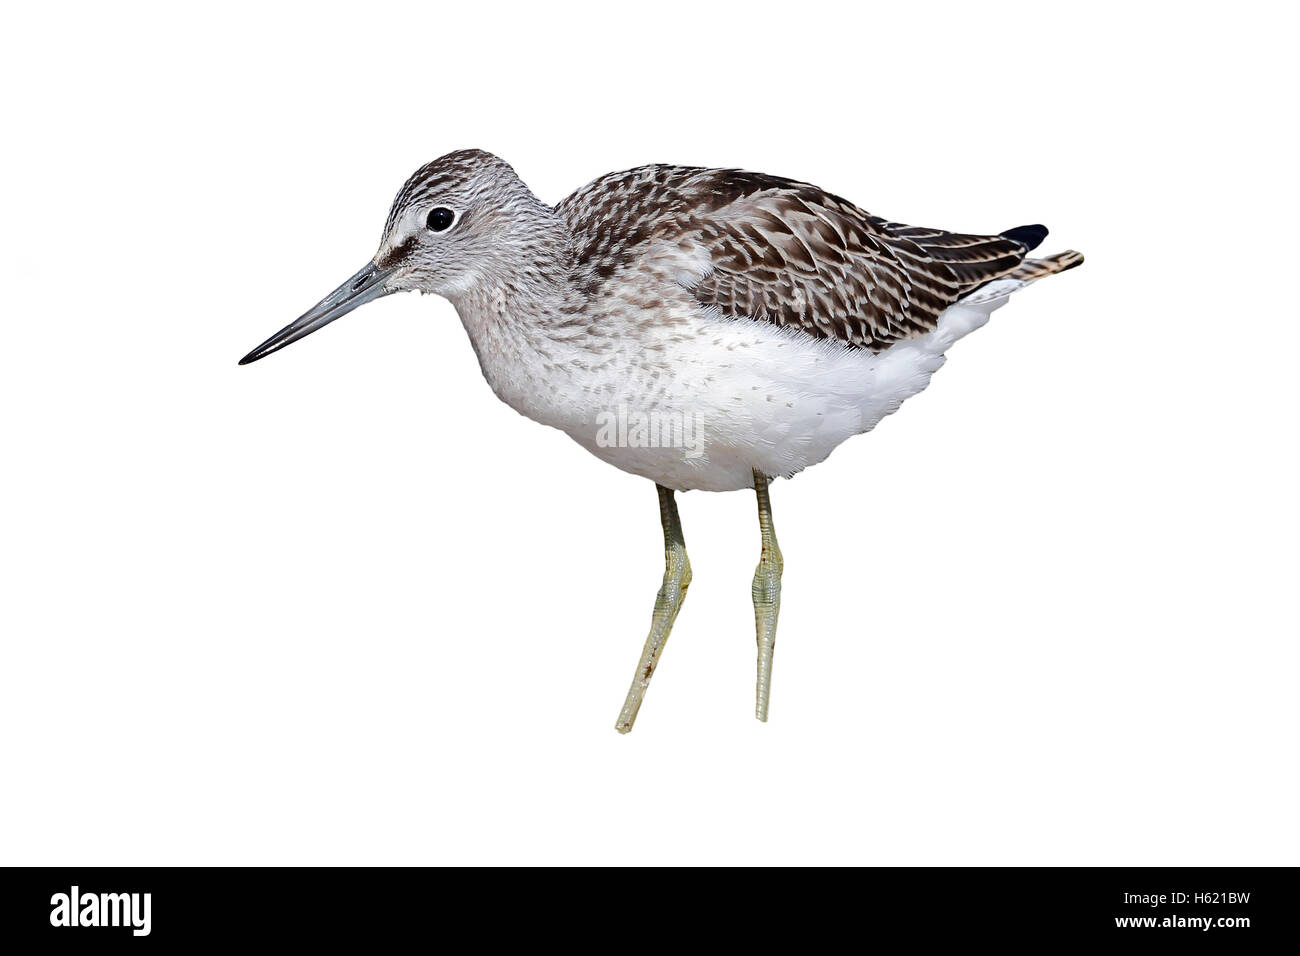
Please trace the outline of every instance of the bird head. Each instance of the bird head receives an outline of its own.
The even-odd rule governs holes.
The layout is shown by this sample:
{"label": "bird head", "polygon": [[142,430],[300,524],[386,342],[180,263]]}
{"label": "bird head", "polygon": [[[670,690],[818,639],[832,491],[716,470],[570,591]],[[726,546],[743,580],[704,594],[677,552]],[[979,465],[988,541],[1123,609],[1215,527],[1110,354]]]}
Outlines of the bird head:
{"label": "bird head", "polygon": [[398,291],[417,290],[454,299],[470,289],[488,283],[507,281],[555,221],[554,211],[537,199],[506,162],[482,150],[461,150],[447,154],[423,166],[407,180],[391,206],[378,251],[366,265],[293,323],[276,333],[244,357],[239,364],[252,363],[308,335],[370,301]]}

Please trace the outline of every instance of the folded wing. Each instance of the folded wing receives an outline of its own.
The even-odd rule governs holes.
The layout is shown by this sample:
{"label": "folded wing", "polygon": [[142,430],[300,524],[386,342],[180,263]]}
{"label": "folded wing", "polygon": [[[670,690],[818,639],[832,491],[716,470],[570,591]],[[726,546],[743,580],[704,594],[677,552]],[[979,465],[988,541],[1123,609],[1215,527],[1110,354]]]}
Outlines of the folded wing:
{"label": "folded wing", "polygon": [[601,281],[647,262],[675,259],[678,278],[702,304],[724,313],[798,328],[815,336],[874,351],[934,329],[943,310],[988,281],[1013,273],[1046,230],[1024,226],[1005,235],[968,235],[888,222],[812,185],[747,171],[651,166],[603,177],[564,201],[558,208],[570,221],[582,258]]}

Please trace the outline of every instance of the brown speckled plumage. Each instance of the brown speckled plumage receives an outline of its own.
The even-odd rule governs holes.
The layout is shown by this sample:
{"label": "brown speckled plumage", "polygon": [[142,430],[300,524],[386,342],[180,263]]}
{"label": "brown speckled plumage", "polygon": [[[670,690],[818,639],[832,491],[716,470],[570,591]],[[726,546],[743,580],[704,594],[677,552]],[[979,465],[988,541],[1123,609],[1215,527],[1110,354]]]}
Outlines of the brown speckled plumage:
{"label": "brown speckled plumage", "polygon": [[954,302],[989,281],[1009,275],[1022,266],[1028,250],[1023,242],[997,235],[967,235],[888,222],[810,184],[742,170],[652,165],[601,177],[556,206],[574,234],[578,262],[585,264],[592,286],[615,279],[622,271],[639,269],[653,244],[677,245],[680,251],[703,259],[702,277],[687,281],[699,302],[728,316],[753,318],[798,328],[814,336],[874,350],[935,329],[939,315]]}

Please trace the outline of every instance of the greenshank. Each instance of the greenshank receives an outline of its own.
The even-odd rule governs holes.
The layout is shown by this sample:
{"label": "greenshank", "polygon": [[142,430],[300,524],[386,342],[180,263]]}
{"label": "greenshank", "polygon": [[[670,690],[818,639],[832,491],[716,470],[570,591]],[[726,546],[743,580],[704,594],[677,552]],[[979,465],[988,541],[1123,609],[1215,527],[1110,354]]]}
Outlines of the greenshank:
{"label": "greenshank", "polygon": [[552,207],[537,198],[506,162],[482,150],[461,150],[427,163],[404,184],[391,207],[375,257],[322,301],[244,357],[240,364],[257,361],[374,299],[406,289],[438,294],[454,304],[494,394],[521,414],[562,430],[600,459],[656,483],[665,542],[665,569],[645,644],[615,729],[630,731],[692,579],[674,493],[754,489],[759,516],[760,556],[752,587],[757,639],[756,717],[767,720],[783,563],[772,520],[769,483],[822,461],[845,439],[867,431],[927,385],[952,343],[984,324],[1014,291],[1084,261],[1076,251],[1029,259],[1048,231],[1035,224],[990,235],[957,233],[890,222],[805,182],[736,169],[650,165],[601,177]]}

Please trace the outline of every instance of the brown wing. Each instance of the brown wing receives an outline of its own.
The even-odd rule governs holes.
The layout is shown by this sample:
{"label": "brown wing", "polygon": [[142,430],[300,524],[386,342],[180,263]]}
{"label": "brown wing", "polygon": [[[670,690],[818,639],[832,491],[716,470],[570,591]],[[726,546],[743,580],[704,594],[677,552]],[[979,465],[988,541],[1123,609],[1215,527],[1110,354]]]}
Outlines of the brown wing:
{"label": "brown wing", "polygon": [[652,166],[607,176],[569,197],[557,208],[569,221],[594,281],[608,280],[624,267],[634,267],[651,243],[661,250],[673,243],[686,264],[704,258],[705,266],[685,281],[700,303],[735,317],[748,317],[802,329],[809,334],[875,350],[933,329],[945,308],[980,285],[1014,270],[1029,251],[1025,242],[1002,236],[964,235],[888,222],[809,184],[744,171]]}

